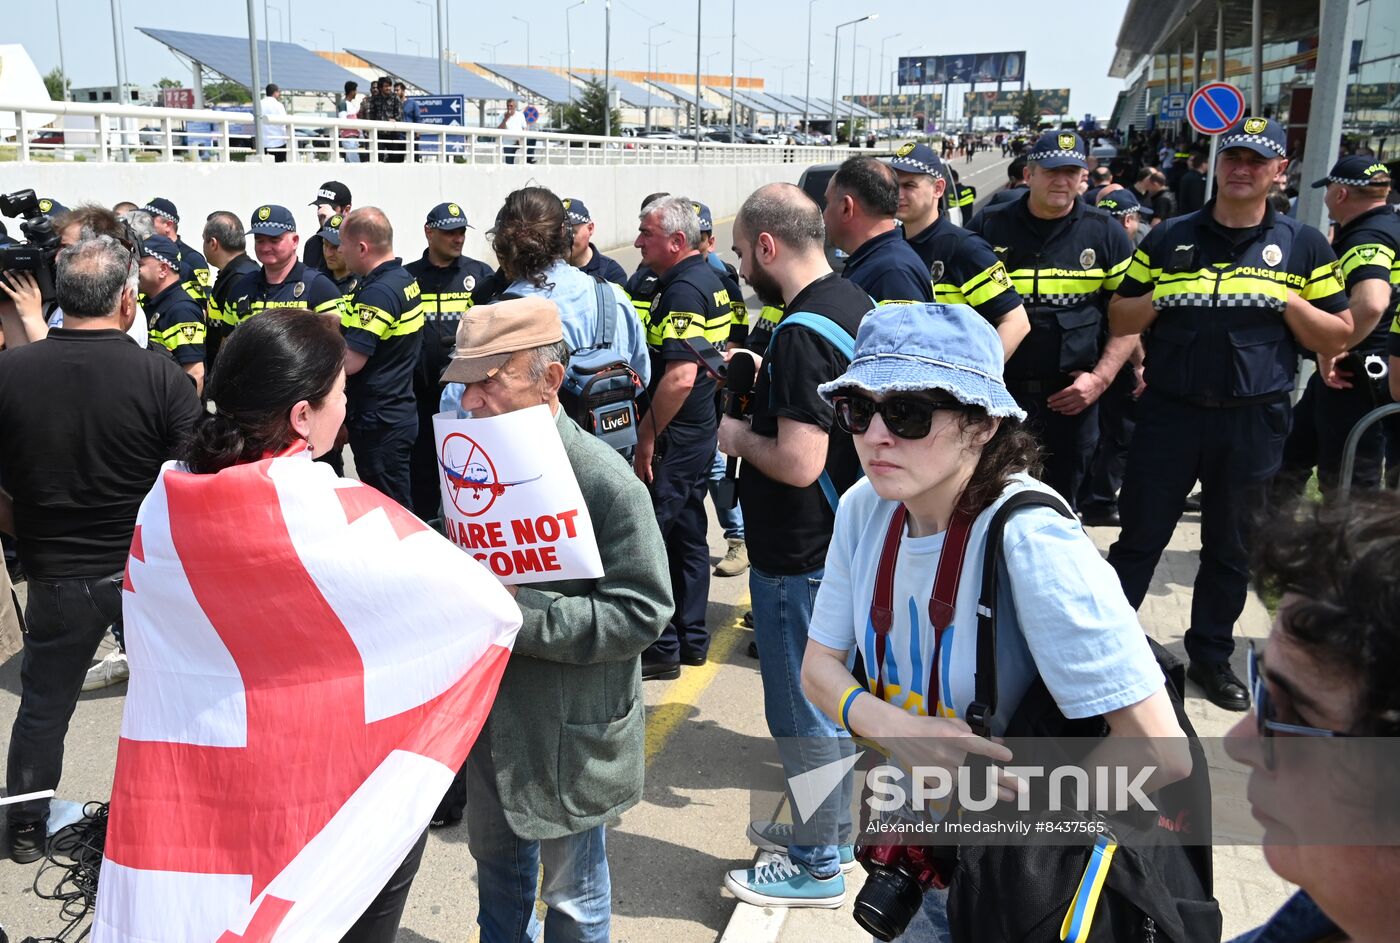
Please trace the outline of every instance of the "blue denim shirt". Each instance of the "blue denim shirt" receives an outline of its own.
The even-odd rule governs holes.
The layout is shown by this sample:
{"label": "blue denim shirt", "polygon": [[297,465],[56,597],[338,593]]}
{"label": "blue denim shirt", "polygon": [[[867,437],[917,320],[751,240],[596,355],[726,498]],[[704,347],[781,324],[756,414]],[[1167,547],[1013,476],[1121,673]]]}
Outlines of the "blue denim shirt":
{"label": "blue denim shirt", "polygon": [[1337,937],[1341,931],[1322,911],[1306,892],[1300,891],[1291,898],[1263,925],[1236,938],[1231,943],[1317,943]]}

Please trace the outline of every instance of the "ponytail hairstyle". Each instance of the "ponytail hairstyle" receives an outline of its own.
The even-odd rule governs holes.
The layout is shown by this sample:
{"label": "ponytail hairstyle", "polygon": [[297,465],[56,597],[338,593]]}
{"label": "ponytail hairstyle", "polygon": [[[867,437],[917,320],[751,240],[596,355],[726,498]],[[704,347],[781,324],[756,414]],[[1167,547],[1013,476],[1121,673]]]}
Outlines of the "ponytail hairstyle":
{"label": "ponytail hairstyle", "polygon": [[498,213],[491,233],[493,249],[504,273],[511,281],[528,280],[538,288],[544,288],[546,283],[544,272],[557,261],[567,259],[572,249],[572,229],[560,198],[544,187],[528,187],[511,192]]}
{"label": "ponytail hairstyle", "polygon": [[304,309],[279,309],[256,316],[238,327],[222,347],[205,392],[206,402],[181,459],[196,473],[214,473],[234,465],[257,461],[292,444],[297,437],[290,424],[290,409],[304,399],[318,409],[334,387],[345,362],[346,348],[336,319]]}

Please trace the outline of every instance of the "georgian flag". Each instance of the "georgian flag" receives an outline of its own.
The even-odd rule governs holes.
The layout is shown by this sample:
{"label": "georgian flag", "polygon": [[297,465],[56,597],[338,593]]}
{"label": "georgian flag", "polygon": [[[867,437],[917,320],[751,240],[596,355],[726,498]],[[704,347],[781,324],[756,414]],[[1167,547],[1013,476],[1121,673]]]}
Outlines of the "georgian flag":
{"label": "georgian flag", "polygon": [[521,620],[513,599],[487,571],[394,502],[368,486],[341,478],[303,451],[200,476],[168,463],[141,508],[125,576],[124,617],[130,672],[92,940],[197,943],[336,940],[360,917],[420,835],[487,717]]}

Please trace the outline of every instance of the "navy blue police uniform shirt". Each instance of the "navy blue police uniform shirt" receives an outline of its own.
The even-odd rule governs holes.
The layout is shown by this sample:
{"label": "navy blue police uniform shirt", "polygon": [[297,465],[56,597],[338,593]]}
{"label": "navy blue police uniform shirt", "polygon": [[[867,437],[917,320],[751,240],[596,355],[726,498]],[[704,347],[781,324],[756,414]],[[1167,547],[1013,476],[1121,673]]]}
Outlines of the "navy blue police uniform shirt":
{"label": "navy blue police uniform shirt", "polygon": [[347,379],[347,423],[358,428],[406,424],[417,419],[413,377],[421,355],[420,333],[424,324],[419,285],[397,257],[383,262],[360,280],[342,321],[347,347],[369,358],[364,368]]}
{"label": "navy blue police uniform shirt", "polygon": [[581,269],[584,273],[596,278],[611,282],[625,289],[629,278],[621,265],[614,260],[600,252],[590,243],[592,254],[590,260]]}
{"label": "navy blue police uniform shirt", "polygon": [[994,327],[1003,316],[1023,304],[1004,266],[981,237],[953,223],[941,214],[933,224],[906,240],[928,268],[935,301],[941,304],[963,304],[971,306]]}
{"label": "navy blue police uniform shirt", "polygon": [[259,268],[245,276],[229,290],[227,304],[221,308],[222,322],[231,331],[249,318],[273,309],[284,308],[305,308],[314,312],[333,315],[343,323],[345,318],[346,304],[341,292],[330,278],[322,273],[296,261],[282,282],[273,285],[267,282],[265,269]]}
{"label": "navy blue police uniform shirt", "polygon": [[426,250],[421,257],[405,265],[405,269],[418,283],[424,321],[421,337],[422,352],[415,374],[415,392],[422,402],[437,404],[441,391],[440,379],[455,349],[456,334],[462,315],[475,305],[489,302],[494,278],[494,271],[485,263],[461,254],[448,266],[433,265]]}
{"label": "navy blue police uniform shirt", "polygon": [[1098,361],[1105,333],[1107,304],[1131,262],[1133,247],[1121,223],[1103,211],[1077,200],[1067,215],[1050,221],[1032,215],[1024,199],[991,208],[977,217],[978,232],[1003,264],[1027,311],[1032,329],[1005,366],[1007,382],[1033,381],[1059,383],[1071,372],[1091,370]]}
{"label": "navy blue police uniform shirt", "polygon": [[1356,351],[1363,355],[1380,353],[1389,348],[1400,349],[1400,333],[1394,333],[1395,316],[1400,306],[1400,216],[1387,204],[1365,212],[1336,230],[1333,241],[1334,250],[1340,261],[1344,286],[1348,293],[1360,282],[1377,278],[1390,284],[1390,296],[1388,306],[1374,330],[1355,347]]}
{"label": "navy blue police uniform shirt", "polygon": [[668,432],[692,432],[702,435],[712,435],[718,422],[714,402],[717,386],[695,353],[706,345],[721,348],[728,336],[732,317],[728,294],[717,274],[700,255],[694,255],[680,261],[659,278],[648,271],[658,290],[647,305],[648,316],[644,322],[652,365],[649,394],[654,395],[667,366],[672,360],[697,362],[697,379],[686,400],[667,427]]}
{"label": "navy blue police uniform shirt", "polygon": [[206,324],[203,307],[191,299],[182,282],[175,282],[147,301],[144,306],[149,318],[148,327],[149,347],[166,350],[181,366],[205,361]]}
{"label": "navy blue police uniform shirt", "polygon": [[200,305],[204,305],[211,289],[209,265],[202,253],[177,238],[175,241],[178,254],[178,261],[182,286],[191,300]]}
{"label": "navy blue police uniform shirt", "polygon": [[870,239],[848,257],[842,275],[863,289],[878,304],[933,302],[928,267],[908,244],[900,227],[895,228]]}
{"label": "navy blue police uniform shirt", "polygon": [[1135,253],[1117,292],[1127,298],[1150,295],[1158,316],[1144,338],[1149,389],[1170,397],[1189,401],[1226,404],[1285,397],[1294,387],[1300,348],[1282,316],[1289,290],[1323,311],[1335,314],[1349,307],[1336,257],[1320,232],[1266,207],[1262,224],[1235,230],[1221,225],[1212,217],[1213,201],[1200,211],[1171,219],[1152,229]]}

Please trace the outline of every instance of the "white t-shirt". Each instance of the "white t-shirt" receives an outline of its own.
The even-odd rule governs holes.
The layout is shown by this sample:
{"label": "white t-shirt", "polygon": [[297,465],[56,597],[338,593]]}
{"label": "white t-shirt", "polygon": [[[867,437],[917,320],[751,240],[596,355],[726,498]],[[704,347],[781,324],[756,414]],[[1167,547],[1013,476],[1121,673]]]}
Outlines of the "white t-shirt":
{"label": "white t-shirt", "polygon": [[[264,148],[276,148],[286,146],[288,137],[286,126],[281,124],[264,123]],[[279,100],[268,95],[261,102],[261,109],[264,117],[284,117],[287,113],[285,108]]]}
{"label": "white t-shirt", "polygon": [[[505,119],[504,125],[504,129],[510,131],[518,131],[523,132],[527,130],[527,123],[522,112],[517,111]],[[517,146],[521,143],[519,138],[503,138],[503,144],[510,146]]]}
{"label": "white t-shirt", "polygon": [[[1013,513],[1003,533],[1005,567],[999,578],[997,650],[999,708],[990,723],[994,734],[1001,734],[1038,673],[1067,719],[1090,717],[1138,703],[1163,686],[1162,676],[1135,613],[1123,595],[1118,578],[1080,527],[1051,508],[1031,507]],[[809,638],[839,651],[859,650],[868,678],[875,678],[875,634],[869,616],[880,555],[896,502],[881,500],[865,478],[842,497],[808,634]],[[893,624],[887,640],[883,672],[886,700],[914,714],[924,715],[935,634],[927,610],[945,534],[913,538],[906,534],[901,542],[892,595]],[[980,593],[982,548],[995,504],[974,521],[953,620],[939,642],[939,715],[962,717],[975,694],[976,600]],[[1003,497],[1026,488],[1049,490],[1026,475],[1017,476]]]}

